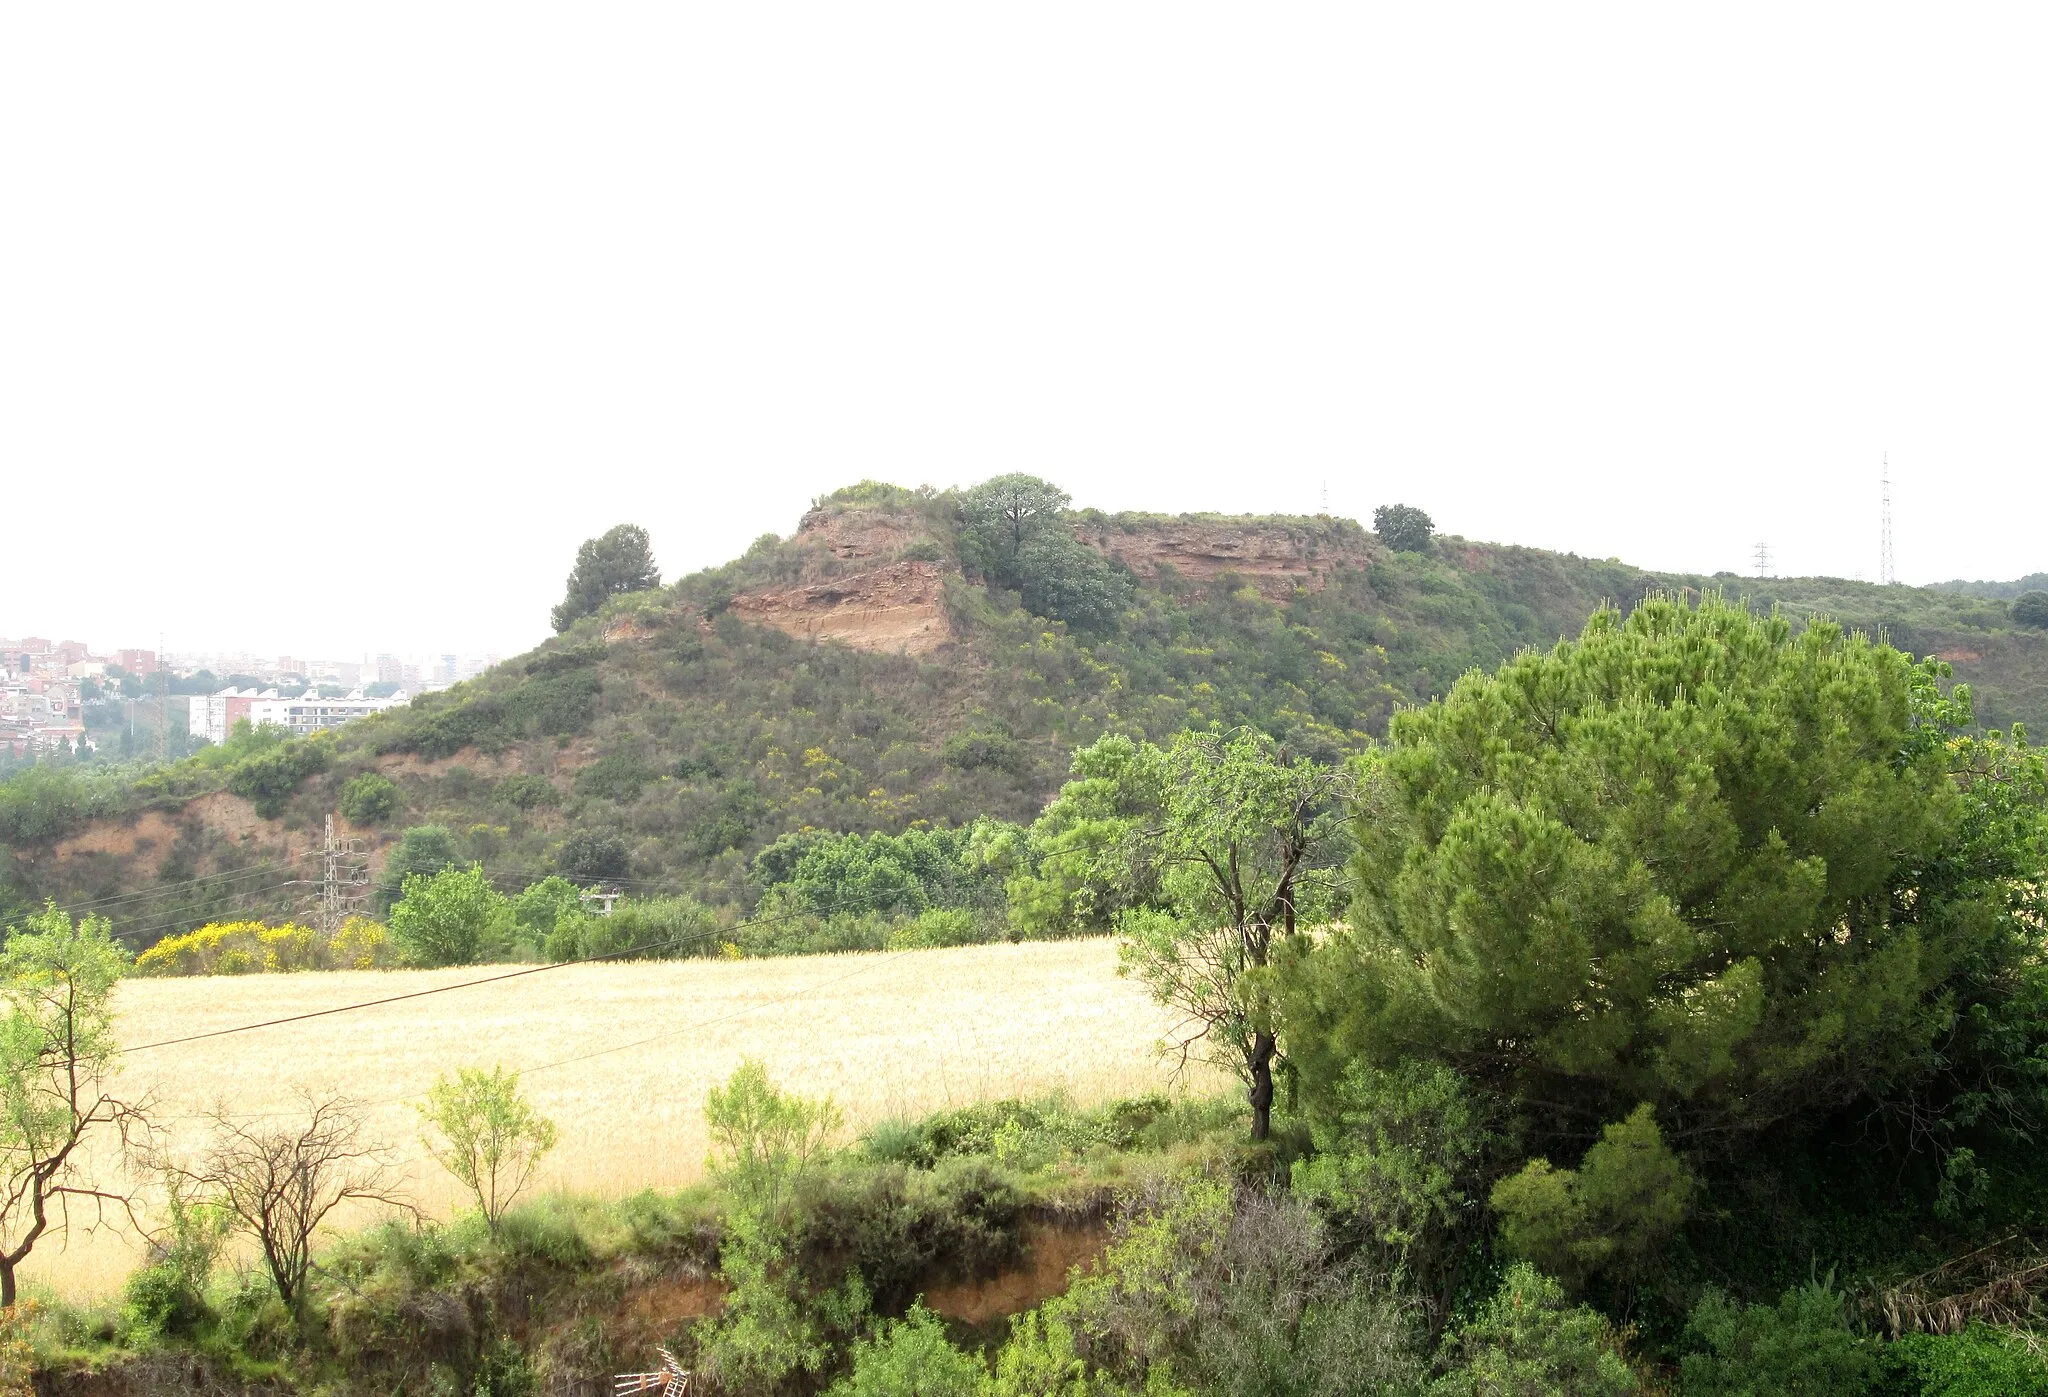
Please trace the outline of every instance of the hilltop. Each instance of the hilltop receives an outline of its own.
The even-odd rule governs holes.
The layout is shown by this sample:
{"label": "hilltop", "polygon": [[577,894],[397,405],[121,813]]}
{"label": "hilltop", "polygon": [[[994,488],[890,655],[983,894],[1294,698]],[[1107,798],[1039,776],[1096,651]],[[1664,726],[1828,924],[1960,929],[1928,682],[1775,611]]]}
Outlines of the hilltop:
{"label": "hilltop", "polygon": [[1031,818],[1065,775],[1070,751],[1112,730],[1162,738],[1186,726],[1252,724],[1324,759],[1355,750],[1383,732],[1393,710],[1440,695],[1462,674],[1573,633],[1602,604],[1630,606],[1649,591],[1718,590],[1803,621],[1820,614],[1952,663],[1986,725],[2048,724],[2048,633],[2017,627],[1999,598],[1826,579],[1755,579],[1658,573],[1610,561],[1442,536],[1402,552],[1352,520],[1318,517],[1064,513],[1061,524],[1081,553],[1018,583],[963,533],[960,495],[865,483],[820,499],[788,537],[764,536],[740,558],[659,589],[617,597],[530,653],[400,711],[355,723],[330,739],[219,749],[132,782],[81,782],[15,822],[0,874],[9,901],[97,899],[140,942],[202,917],[304,910],[324,819],[349,781],[374,770],[397,784],[400,806],[380,822],[342,831],[363,841],[373,871],[405,826],[446,825],[456,851],[515,884],[577,861],[621,874],[634,890],[685,890],[717,904],[746,904],[749,859],[782,833],[805,828],[860,832]]}

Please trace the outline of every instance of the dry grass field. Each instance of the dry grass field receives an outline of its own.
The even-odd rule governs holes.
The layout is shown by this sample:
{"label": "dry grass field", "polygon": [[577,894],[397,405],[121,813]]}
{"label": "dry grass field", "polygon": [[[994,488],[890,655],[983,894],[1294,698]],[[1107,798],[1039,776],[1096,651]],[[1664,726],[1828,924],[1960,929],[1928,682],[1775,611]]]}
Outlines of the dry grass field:
{"label": "dry grass field", "polygon": [[[373,1132],[397,1152],[415,1200],[444,1216],[456,1200],[447,1178],[422,1149],[412,1105],[441,1071],[465,1065],[522,1069],[526,1091],[561,1128],[561,1141],[539,1185],[607,1195],[686,1183],[701,1173],[708,1146],[701,1112],[706,1093],[746,1056],[763,1060],[778,1084],[838,1100],[853,1131],[874,1120],[986,1099],[1064,1090],[1081,1103],[1169,1088],[1169,1072],[1154,1050],[1167,1018],[1135,984],[1116,978],[1114,944],[1094,939],[863,955],[585,966],[127,1056],[122,1093],[152,1093],[177,1147],[195,1153],[205,1138],[195,1113],[220,1100],[244,1116],[288,1112],[299,1089],[360,1099]],[[117,991],[121,1041],[132,1046],[490,976],[491,967],[429,972],[341,973],[126,981]],[[39,1247],[27,1272],[66,1294],[104,1293],[118,1287],[139,1252],[136,1238],[106,1232]],[[1208,1093],[1222,1084],[1208,1076],[1183,1086]]]}

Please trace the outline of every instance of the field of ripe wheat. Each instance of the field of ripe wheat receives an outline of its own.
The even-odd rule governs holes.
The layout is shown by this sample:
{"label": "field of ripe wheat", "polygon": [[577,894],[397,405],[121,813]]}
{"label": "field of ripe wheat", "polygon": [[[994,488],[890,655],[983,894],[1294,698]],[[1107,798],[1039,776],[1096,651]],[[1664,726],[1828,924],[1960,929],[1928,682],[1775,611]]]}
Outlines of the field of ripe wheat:
{"label": "field of ripe wheat", "polygon": [[[463,1065],[521,1069],[524,1089],[562,1132],[540,1185],[606,1195],[686,1183],[701,1173],[708,1147],[701,1113],[706,1093],[745,1057],[762,1059],[779,1085],[838,1100],[851,1132],[874,1120],[986,1099],[1063,1090],[1082,1103],[1171,1087],[1155,1045],[1169,1019],[1137,986],[1116,976],[1114,944],[1096,939],[880,954],[580,966],[242,1033],[128,1053],[119,1088],[126,1098],[149,1095],[176,1148],[195,1153],[205,1140],[197,1113],[220,1101],[245,1117],[291,1112],[298,1090],[358,1099],[372,1132],[396,1151],[412,1197],[442,1216],[455,1204],[454,1188],[422,1148],[413,1107],[439,1072]],[[120,1041],[132,1047],[488,977],[506,967],[423,972],[354,972],[126,981],[116,990]],[[118,1286],[139,1253],[135,1237],[106,1231],[42,1243],[26,1271],[66,1293],[104,1293]],[[1183,1088],[1214,1092],[1221,1080],[1206,1075]],[[109,1177],[116,1162],[102,1157],[95,1167]]]}

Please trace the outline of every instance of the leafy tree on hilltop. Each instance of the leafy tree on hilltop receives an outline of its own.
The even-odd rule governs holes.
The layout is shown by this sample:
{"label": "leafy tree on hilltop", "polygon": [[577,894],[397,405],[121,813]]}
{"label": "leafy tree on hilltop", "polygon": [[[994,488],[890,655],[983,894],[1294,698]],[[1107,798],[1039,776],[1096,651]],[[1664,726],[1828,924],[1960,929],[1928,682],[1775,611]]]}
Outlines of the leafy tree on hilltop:
{"label": "leafy tree on hilltop", "polygon": [[2040,755],[2019,741],[1969,737],[1968,691],[1940,694],[1944,669],[1820,622],[1795,636],[1787,623],[1710,599],[1695,607],[1653,598],[1627,618],[1600,612],[1577,640],[1462,680],[1442,702],[1399,714],[1363,776],[1351,922],[1307,956],[1293,987],[1286,1047],[1313,1091],[1355,1063],[1390,1069],[1415,1059],[1444,1063],[1518,1114],[1534,1140],[1582,1140],[1646,1102],[1683,1148],[1728,1152],[1770,1127],[1812,1128],[1858,1098],[1893,1107],[1908,1143],[1960,1099],[1979,1120],[2040,1121],[2044,1101],[2027,1064],[2048,1027],[2036,1021],[2044,978],[2034,952],[2042,913],[2045,782]]}
{"label": "leafy tree on hilltop", "polygon": [[595,613],[610,596],[660,587],[660,575],[653,558],[647,531],[635,525],[620,525],[593,539],[586,540],[580,547],[567,584],[565,599],[552,611],[552,624],[557,632],[566,631],[576,620]]}
{"label": "leafy tree on hilltop", "polygon": [[1028,474],[1014,473],[993,478],[965,491],[960,500],[963,561],[971,568],[998,579],[1015,578],[1025,545],[1059,528],[1071,498],[1054,484]]}
{"label": "leafy tree on hilltop", "polygon": [[1402,504],[1377,507],[1373,515],[1374,530],[1388,547],[1398,552],[1422,552],[1427,550],[1434,526],[1431,517],[1420,509]]}
{"label": "leafy tree on hilltop", "polygon": [[2011,612],[2012,618],[2017,624],[2038,628],[2048,628],[2048,591],[2035,590],[2024,593],[2013,601]]}
{"label": "leafy tree on hilltop", "polygon": [[1024,473],[993,478],[964,492],[960,501],[962,563],[997,585],[1014,590],[1032,613],[1060,620],[1081,631],[1101,631],[1112,625],[1130,599],[1132,583],[1100,554],[1079,541],[1063,521],[1070,496],[1052,484]]}

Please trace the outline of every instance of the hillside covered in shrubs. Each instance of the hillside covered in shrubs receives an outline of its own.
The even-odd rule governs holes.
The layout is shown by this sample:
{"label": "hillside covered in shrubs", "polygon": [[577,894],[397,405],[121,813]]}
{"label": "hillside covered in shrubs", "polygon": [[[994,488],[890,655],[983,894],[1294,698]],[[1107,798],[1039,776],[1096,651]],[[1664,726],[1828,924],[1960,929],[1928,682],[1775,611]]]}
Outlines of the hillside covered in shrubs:
{"label": "hillside covered in shrubs", "polygon": [[823,498],[789,538],[764,537],[736,561],[654,589],[608,596],[586,584],[559,637],[475,680],[327,736],[303,741],[249,732],[167,768],[36,766],[0,783],[0,905],[100,901],[137,945],[214,920],[305,915],[308,860],[327,814],[339,813],[394,897],[387,864],[409,828],[444,861],[477,862],[507,894],[550,874],[751,913],[766,890],[761,852],[804,830],[864,835],[1030,820],[1066,776],[1071,753],[1110,732],[1160,740],[1186,728],[1249,726],[1326,762],[1363,750],[1397,709],[1446,693],[1459,676],[1573,634],[1604,603],[1629,608],[1650,592],[1717,591],[1800,622],[1821,614],[1948,662],[1971,684],[1980,723],[2048,720],[2048,632],[2016,623],[2007,600],[1837,581],[1678,577],[1604,561],[1432,535],[1420,510],[1382,519],[1400,547],[1350,521],[1329,518],[1114,515],[1068,510],[1058,490],[1025,476],[960,491],[911,491],[867,482]]}

